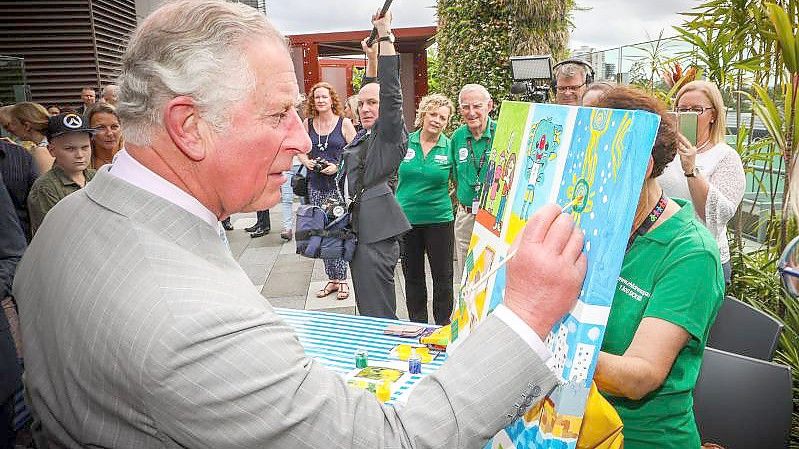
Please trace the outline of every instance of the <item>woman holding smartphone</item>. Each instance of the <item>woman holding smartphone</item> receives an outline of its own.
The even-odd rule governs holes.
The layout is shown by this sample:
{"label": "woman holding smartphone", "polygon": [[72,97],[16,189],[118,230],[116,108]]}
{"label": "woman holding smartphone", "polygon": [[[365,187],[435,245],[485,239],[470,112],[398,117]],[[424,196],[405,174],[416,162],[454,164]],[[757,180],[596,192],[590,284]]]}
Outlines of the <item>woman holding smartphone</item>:
{"label": "woman holding smartphone", "polygon": [[733,216],[743,197],[746,184],[741,160],[736,151],[724,142],[726,130],[726,113],[721,94],[717,86],[711,82],[701,80],[688,83],[680,89],[676,96],[675,109],[678,113],[693,112],[697,114],[696,143],[690,142],[684,135],[679,135],[677,145],[678,157],[668,165],[658,180],[667,196],[691,200],[697,216],[712,233],[718,244],[726,283],[730,283],[731,271],[729,247],[726,230],[727,223]]}

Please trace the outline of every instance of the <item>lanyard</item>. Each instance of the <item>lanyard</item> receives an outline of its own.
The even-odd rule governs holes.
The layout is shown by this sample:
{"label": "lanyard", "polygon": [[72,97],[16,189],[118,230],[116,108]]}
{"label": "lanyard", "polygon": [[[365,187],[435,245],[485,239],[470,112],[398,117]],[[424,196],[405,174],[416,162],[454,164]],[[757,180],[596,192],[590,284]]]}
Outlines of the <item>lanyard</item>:
{"label": "lanyard", "polygon": [[668,199],[661,193],[661,197],[652,210],[635,231],[630,235],[625,253],[629,251],[636,237],[640,235],[644,235],[650,229],[663,213],[666,207]]}
{"label": "lanyard", "polygon": [[[476,178],[478,179],[487,159],[487,155],[491,152],[492,148],[491,148],[493,140],[495,128],[496,124],[492,122],[490,125],[490,137],[487,146],[485,150],[482,154],[480,159],[479,166],[475,164],[475,155],[472,142],[473,138],[470,135],[467,139],[467,145],[472,164],[476,170]],[[483,183],[478,181],[475,186],[477,188]]]}

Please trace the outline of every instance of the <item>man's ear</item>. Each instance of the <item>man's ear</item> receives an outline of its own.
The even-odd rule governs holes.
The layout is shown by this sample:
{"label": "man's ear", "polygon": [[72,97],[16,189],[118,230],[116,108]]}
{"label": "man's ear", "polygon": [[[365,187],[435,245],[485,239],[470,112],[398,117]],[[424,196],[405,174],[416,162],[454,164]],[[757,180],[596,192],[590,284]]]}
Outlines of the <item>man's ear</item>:
{"label": "man's ear", "polygon": [[48,141],[48,143],[47,147],[48,151],[53,158],[55,158],[54,148],[53,144]]}
{"label": "man's ear", "polygon": [[169,136],[176,147],[188,158],[193,161],[202,161],[206,155],[206,147],[207,143],[201,130],[206,124],[200,116],[196,105],[191,97],[181,96],[171,99],[164,107],[163,122]]}
{"label": "man's ear", "polygon": [[494,106],[493,99],[489,99],[487,104],[489,113],[493,111],[494,110]]}

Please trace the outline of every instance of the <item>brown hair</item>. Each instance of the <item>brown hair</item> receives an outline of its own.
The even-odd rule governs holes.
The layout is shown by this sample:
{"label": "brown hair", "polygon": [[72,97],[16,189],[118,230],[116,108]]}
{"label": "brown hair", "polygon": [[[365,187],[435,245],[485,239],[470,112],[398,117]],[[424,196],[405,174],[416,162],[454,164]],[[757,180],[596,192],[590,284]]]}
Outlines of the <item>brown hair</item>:
{"label": "brown hair", "polygon": [[668,114],[665,105],[659,100],[641,90],[624,86],[618,86],[606,92],[595,106],[598,107],[632,110],[642,110],[651,112],[659,115],[661,120],[656,139],[652,149],[653,167],[651,178],[655,178],[661,175],[666,165],[672,161],[676,154],[677,136],[676,123],[673,117]]}
{"label": "brown hair", "polygon": [[48,126],[48,121],[50,116],[46,109],[41,104],[30,102],[22,102],[14,105],[10,110],[10,115],[20,121],[20,123],[29,123],[33,129],[44,134]]}
{"label": "brown hair", "polygon": [[109,104],[105,103],[101,103],[97,102],[91,107],[86,114],[86,119],[90,124],[92,119],[95,114],[102,113],[106,113],[114,115],[120,122],[119,114],[116,112],[116,108]]}
{"label": "brown hair", "polygon": [[339,97],[332,85],[326,82],[317,82],[309,91],[307,97],[306,114],[306,118],[316,117],[318,115],[318,111],[316,110],[313,97],[316,89],[325,88],[329,91],[331,100],[331,108],[334,115],[341,115],[343,110]]}

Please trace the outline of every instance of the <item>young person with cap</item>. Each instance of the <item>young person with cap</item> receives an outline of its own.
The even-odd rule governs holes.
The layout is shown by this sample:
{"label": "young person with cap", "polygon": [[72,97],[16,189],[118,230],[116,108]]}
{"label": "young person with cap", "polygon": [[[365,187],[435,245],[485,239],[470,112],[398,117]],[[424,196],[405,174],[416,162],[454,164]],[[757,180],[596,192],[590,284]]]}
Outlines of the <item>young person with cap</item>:
{"label": "young person with cap", "polygon": [[28,199],[28,206],[31,230],[31,234],[35,235],[45,216],[50,209],[63,198],[85,186],[94,176],[95,170],[88,168],[91,161],[91,137],[95,132],[81,116],[75,113],[63,113],[49,118],[46,134],[48,142],[48,150],[55,159],[52,169],[44,174],[33,184]]}

